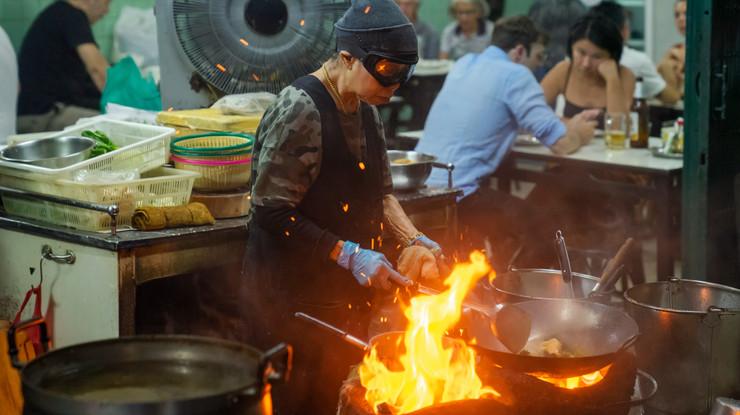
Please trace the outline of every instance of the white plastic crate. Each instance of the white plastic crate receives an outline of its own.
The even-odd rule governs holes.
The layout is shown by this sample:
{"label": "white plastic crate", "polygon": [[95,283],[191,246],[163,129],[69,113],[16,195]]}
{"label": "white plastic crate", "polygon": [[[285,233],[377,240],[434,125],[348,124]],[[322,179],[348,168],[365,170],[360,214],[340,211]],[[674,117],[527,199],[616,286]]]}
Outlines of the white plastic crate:
{"label": "white plastic crate", "polygon": [[11,162],[0,160],[0,174],[39,180],[72,179],[75,173],[82,170],[95,171],[130,171],[135,169],[143,173],[161,166],[168,161],[170,139],[176,131],[172,128],[105,119],[82,123],[68,128],[61,132],[53,133],[46,137],[53,137],[71,135],[80,135],[83,130],[99,130],[104,132],[120,149],[59,169],[52,169],[28,164]]}
{"label": "white plastic crate", "polygon": [[[72,199],[102,204],[119,204],[118,226],[123,229],[131,228],[131,218],[135,208],[146,206],[166,207],[183,205],[189,202],[193,184],[199,174],[170,168],[161,167],[155,170],[143,174],[141,179],[125,182],[101,184],[81,183],[69,180],[44,181],[40,182],[11,176],[0,176],[0,185],[64,197]],[[90,231],[108,231],[110,227],[110,216],[104,213],[44,201],[28,200],[4,194],[2,198],[5,209],[9,214],[61,226]]]}

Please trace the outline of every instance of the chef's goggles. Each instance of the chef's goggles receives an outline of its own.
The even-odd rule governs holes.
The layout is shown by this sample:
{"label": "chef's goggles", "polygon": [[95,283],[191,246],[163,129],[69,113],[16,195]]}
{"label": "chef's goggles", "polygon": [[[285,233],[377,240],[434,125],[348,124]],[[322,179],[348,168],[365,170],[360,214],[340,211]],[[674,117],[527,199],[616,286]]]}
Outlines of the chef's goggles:
{"label": "chef's goggles", "polygon": [[367,53],[361,60],[365,68],[382,86],[387,87],[397,84],[402,84],[408,81],[413,74],[415,65],[397,62],[389,58],[371,53]]}

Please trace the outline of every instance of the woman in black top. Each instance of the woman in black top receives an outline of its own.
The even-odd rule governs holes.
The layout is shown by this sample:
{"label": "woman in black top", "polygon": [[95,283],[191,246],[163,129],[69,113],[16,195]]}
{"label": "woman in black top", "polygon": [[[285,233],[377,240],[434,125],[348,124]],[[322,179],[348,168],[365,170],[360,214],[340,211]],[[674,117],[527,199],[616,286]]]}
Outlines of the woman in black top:
{"label": "woman in black top", "polygon": [[556,109],[558,97],[562,95],[564,99],[563,117],[567,119],[586,109],[599,109],[611,113],[629,113],[635,85],[635,77],[629,69],[619,64],[623,47],[621,34],[615,24],[602,16],[590,14],[578,20],[570,30],[567,46],[568,59],[560,62],[545,76],[541,83],[547,102]]}

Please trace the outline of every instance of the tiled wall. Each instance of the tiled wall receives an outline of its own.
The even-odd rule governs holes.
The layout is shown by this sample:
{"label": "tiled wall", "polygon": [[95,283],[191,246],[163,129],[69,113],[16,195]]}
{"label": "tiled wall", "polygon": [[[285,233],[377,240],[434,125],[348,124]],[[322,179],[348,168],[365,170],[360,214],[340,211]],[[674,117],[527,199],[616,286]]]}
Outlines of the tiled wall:
{"label": "tiled wall", "polygon": [[[20,48],[24,35],[36,16],[46,7],[56,0],[0,0],[0,25],[8,34],[16,49]],[[129,6],[143,8],[150,8],[154,6],[155,0],[112,0],[110,7],[110,12],[101,20],[93,26],[93,32],[102,52],[110,58],[112,46],[114,25],[123,6]]]}

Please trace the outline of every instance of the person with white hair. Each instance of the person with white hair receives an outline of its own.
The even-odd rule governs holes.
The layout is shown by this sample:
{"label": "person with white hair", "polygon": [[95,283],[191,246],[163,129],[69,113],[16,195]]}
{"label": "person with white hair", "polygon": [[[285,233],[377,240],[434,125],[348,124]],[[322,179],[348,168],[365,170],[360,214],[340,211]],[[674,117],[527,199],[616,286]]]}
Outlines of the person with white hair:
{"label": "person with white hair", "polygon": [[439,54],[439,35],[429,24],[419,19],[418,15],[418,11],[420,7],[420,0],[395,0],[403,13],[409,20],[412,23],[417,36],[420,59],[437,59]]}
{"label": "person with white hair", "polygon": [[439,58],[456,60],[469,53],[482,53],[490,44],[494,24],[485,18],[489,13],[489,5],[482,0],[452,0],[449,9],[450,14],[456,19],[443,30],[440,43],[440,51]]}

